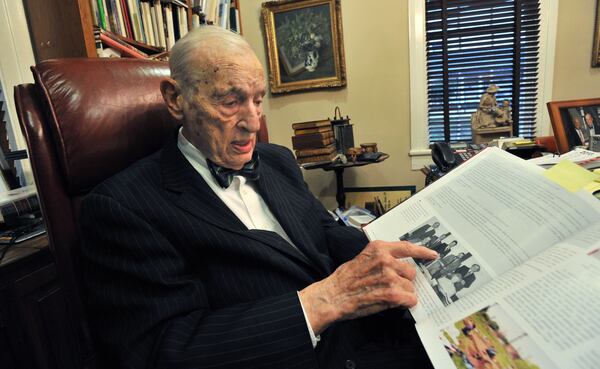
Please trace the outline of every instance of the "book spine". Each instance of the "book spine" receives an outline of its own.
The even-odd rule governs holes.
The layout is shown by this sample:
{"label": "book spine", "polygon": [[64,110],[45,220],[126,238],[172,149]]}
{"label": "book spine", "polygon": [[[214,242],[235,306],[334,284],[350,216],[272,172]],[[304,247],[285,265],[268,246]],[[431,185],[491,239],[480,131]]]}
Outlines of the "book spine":
{"label": "book spine", "polygon": [[101,33],[100,36],[100,40],[106,45],[122,52],[122,54],[135,58],[142,59],[146,59],[146,57],[140,53],[124,45]]}
{"label": "book spine", "polygon": [[159,46],[160,46],[166,49],[167,46],[165,40],[165,31],[164,27],[163,18],[162,6],[160,2],[160,0],[156,0],[155,5],[156,19],[157,23],[157,27],[159,38]]}
{"label": "book spine", "polygon": [[141,41],[139,42],[148,43],[148,41],[146,38],[146,31],[144,27],[143,20],[143,15],[141,5],[141,1],[139,0],[134,0],[134,4],[136,7],[136,11],[138,15],[139,21],[140,33]]}
{"label": "book spine", "polygon": [[175,34],[173,22],[172,11],[171,6],[170,4],[166,4],[165,10],[166,18],[166,22],[169,38],[168,46],[168,50],[171,50],[175,43]]}
{"label": "book spine", "polygon": [[154,32],[152,28],[152,22],[150,12],[150,3],[148,2],[143,2],[140,4],[142,9],[143,21],[145,32],[146,40],[149,45],[155,45],[154,34]]}
{"label": "book spine", "polygon": [[300,141],[321,140],[327,138],[333,137],[334,136],[333,131],[329,130],[322,132],[317,132],[306,134],[293,136],[296,140]]}
{"label": "book spine", "polygon": [[322,120],[320,121],[315,121],[305,122],[293,123],[292,126],[293,129],[305,129],[309,128],[326,127],[330,127],[332,123],[328,120]]}
{"label": "book spine", "polygon": [[109,10],[107,4],[107,0],[101,0],[101,4],[103,11],[103,28],[110,31],[111,30],[110,26],[109,17]]}
{"label": "book spine", "polygon": [[330,154],[324,155],[318,155],[300,158],[296,159],[299,164],[311,163],[316,162],[327,161],[331,161],[337,155],[334,153]]}
{"label": "book spine", "polygon": [[98,26],[104,29],[106,29],[105,13],[105,9],[103,5],[102,0],[97,0],[98,14],[99,18],[98,19]]}
{"label": "book spine", "polygon": [[140,26],[139,21],[140,21],[136,5],[135,0],[127,0],[129,13],[131,17],[132,25],[133,26],[134,38],[136,41],[143,42],[143,41],[140,30]]}
{"label": "book spine", "polygon": [[333,132],[332,128],[330,127],[318,127],[316,128],[298,129],[294,130],[295,135],[303,135],[317,133]]}
{"label": "book spine", "polygon": [[178,8],[175,4],[171,4],[171,14],[172,22],[174,33],[174,38],[175,42],[181,38],[181,36],[179,24],[179,13]]}
{"label": "book spine", "polygon": [[119,34],[125,37],[127,37],[127,35],[123,14],[121,0],[110,0],[112,1],[114,5],[114,9],[116,10],[116,21],[118,22]]}
{"label": "book spine", "polygon": [[327,146],[335,142],[334,137],[316,139],[304,140],[299,140],[298,137],[292,137],[292,145],[295,150],[312,149],[322,148]]}
{"label": "book spine", "polygon": [[232,7],[230,8],[229,21],[229,29],[235,33],[239,33],[238,24],[238,20],[239,14],[237,8]]}
{"label": "book spine", "polygon": [[97,0],[90,0],[90,5],[92,13],[94,17],[94,25],[99,26],[100,26],[100,18],[98,4]]}
{"label": "book spine", "polygon": [[218,18],[217,16],[218,21],[218,25],[222,28],[227,28],[228,5],[229,1],[230,0],[221,0],[219,1],[218,10]]}
{"label": "book spine", "polygon": [[330,154],[334,152],[335,152],[335,146],[328,146],[323,148],[311,149],[296,150],[296,156],[298,157],[302,157],[319,155],[323,155]]}
{"label": "book spine", "polygon": [[127,36],[128,38],[135,39],[132,28],[131,19],[128,8],[126,0],[120,0],[121,2],[121,6],[123,11],[123,15]]}
{"label": "book spine", "polygon": [[188,33],[190,28],[188,22],[188,14],[186,9],[182,7],[181,9],[180,7],[180,13],[181,30],[182,34],[181,37],[183,37]]}
{"label": "book spine", "polygon": [[115,15],[114,10],[112,6],[111,0],[105,0],[104,4],[106,7],[106,25],[108,30],[112,32],[118,32],[118,29],[116,24],[115,23]]}
{"label": "book spine", "polygon": [[150,17],[152,25],[154,46],[160,46],[159,32],[157,20],[156,15],[155,7],[154,3],[150,3],[150,9],[149,7],[150,13]]}

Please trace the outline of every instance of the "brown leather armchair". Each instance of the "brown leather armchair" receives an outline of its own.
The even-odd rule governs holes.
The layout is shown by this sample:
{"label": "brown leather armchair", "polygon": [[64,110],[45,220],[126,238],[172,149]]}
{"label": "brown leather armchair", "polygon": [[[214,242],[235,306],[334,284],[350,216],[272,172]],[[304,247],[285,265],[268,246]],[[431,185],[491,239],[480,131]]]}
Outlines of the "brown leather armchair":
{"label": "brown leather armchair", "polygon": [[[159,82],[170,74],[167,64],[162,62],[128,59],[64,59],[45,61],[31,68],[36,83],[16,86],[14,92],[19,121],[28,145],[30,158],[50,241],[50,248],[55,261],[62,287],[65,291],[71,322],[60,322],[72,330],[68,349],[71,359],[65,361],[58,358],[55,364],[48,363],[46,367],[77,368],[101,366],[95,353],[85,314],[81,283],[78,216],[81,199],[97,184],[145,156],[159,149],[167,138],[173,138],[178,126],[169,116],[159,91]],[[269,142],[263,115],[258,141]]]}

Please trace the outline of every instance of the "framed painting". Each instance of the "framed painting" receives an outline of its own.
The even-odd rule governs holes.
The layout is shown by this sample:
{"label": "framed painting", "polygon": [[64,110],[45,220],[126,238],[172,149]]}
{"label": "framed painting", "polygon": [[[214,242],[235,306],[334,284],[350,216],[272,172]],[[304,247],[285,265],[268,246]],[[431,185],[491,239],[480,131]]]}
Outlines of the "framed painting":
{"label": "framed painting", "polygon": [[345,197],[345,207],[347,209],[354,205],[364,208],[372,212],[374,215],[379,216],[406,200],[416,192],[416,186],[386,186],[382,187],[352,187],[344,189]]}
{"label": "framed painting", "polygon": [[582,147],[596,151],[600,151],[597,143],[600,135],[600,98],[588,99],[548,102],[547,105],[553,130],[559,153],[564,153],[569,151],[576,147]]}
{"label": "framed painting", "polygon": [[592,67],[600,67],[600,1],[598,1],[596,5],[595,27],[594,38],[594,42],[592,60]]}
{"label": "framed painting", "polygon": [[346,85],[346,74],[342,30],[341,9],[340,0],[285,0],[281,1],[270,1],[262,4],[262,14],[265,30],[269,63],[269,76],[271,93],[281,93],[314,89],[340,87]]}

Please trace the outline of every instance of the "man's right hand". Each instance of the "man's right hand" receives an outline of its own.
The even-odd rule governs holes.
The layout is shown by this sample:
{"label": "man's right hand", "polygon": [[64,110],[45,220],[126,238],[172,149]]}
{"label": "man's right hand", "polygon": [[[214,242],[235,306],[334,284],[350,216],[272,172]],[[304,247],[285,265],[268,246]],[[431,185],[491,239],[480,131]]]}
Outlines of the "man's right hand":
{"label": "man's right hand", "polygon": [[439,256],[436,252],[422,246],[418,246],[405,241],[392,242],[378,241],[371,241],[362,252],[353,259],[341,265],[328,277],[307,287],[300,292],[300,298],[308,319],[316,335],[320,334],[331,324],[336,321],[352,319],[373,314],[389,308],[401,306],[410,307],[416,305],[417,299],[413,282],[417,272],[410,263],[397,259],[408,257],[431,260]]}

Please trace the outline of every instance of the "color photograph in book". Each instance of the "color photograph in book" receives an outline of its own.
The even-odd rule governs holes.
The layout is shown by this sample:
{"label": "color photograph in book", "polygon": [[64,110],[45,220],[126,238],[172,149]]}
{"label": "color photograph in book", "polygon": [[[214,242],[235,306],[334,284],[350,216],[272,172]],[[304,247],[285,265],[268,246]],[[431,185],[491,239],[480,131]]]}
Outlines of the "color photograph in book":
{"label": "color photograph in book", "polygon": [[435,216],[421,225],[399,237],[400,241],[406,241],[427,247],[439,253],[439,258],[433,261],[415,260],[416,265],[445,307],[457,301],[471,290],[491,280],[491,276],[481,268],[480,264],[475,258],[449,230]]}
{"label": "color photograph in book", "polygon": [[457,369],[557,369],[544,352],[499,304],[493,304],[457,322],[452,326],[440,331],[439,337],[452,361]]}

